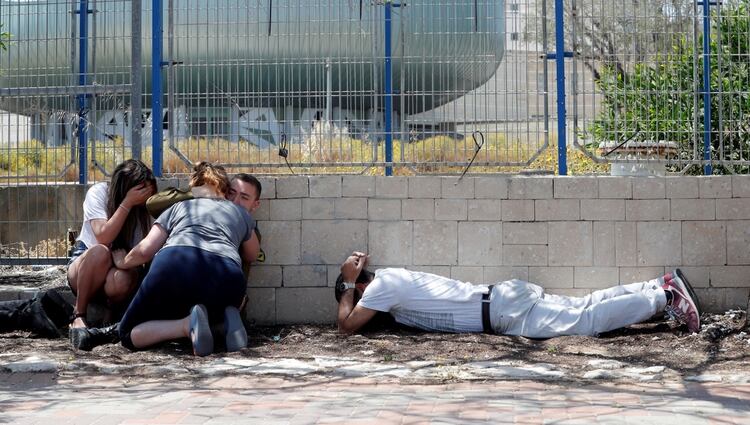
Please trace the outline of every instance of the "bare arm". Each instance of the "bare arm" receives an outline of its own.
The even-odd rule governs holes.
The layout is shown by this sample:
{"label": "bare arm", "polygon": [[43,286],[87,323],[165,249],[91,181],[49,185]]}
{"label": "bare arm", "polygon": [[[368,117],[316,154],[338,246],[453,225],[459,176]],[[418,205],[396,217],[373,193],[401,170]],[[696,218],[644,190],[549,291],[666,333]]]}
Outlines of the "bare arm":
{"label": "bare arm", "polygon": [[126,255],[122,250],[115,252],[113,255],[115,266],[121,269],[128,269],[136,267],[146,263],[151,260],[159,249],[163,246],[167,239],[168,235],[164,229],[158,224],[154,224],[147,236]]}
{"label": "bare arm", "polygon": [[355,289],[349,289],[344,292],[339,303],[337,322],[339,332],[343,334],[349,335],[354,333],[362,327],[376,315],[377,311],[354,304],[354,297]]}
{"label": "bare arm", "polygon": [[258,254],[260,250],[260,243],[257,236],[256,232],[252,230],[251,234],[251,238],[246,241],[242,243],[240,253],[243,263],[251,263],[257,260]]}
{"label": "bare arm", "polygon": [[94,234],[98,243],[108,245],[112,243],[121,231],[131,209],[136,206],[144,204],[153,191],[152,185],[140,184],[130,189],[125,198],[109,219],[95,219],[90,222]]}

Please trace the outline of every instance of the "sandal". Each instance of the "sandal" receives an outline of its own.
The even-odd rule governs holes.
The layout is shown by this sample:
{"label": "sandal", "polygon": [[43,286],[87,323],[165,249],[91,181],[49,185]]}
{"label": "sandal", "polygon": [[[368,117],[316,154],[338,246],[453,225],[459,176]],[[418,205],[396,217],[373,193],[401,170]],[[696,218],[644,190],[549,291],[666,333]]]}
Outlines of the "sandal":
{"label": "sandal", "polygon": [[205,356],[213,353],[214,345],[213,336],[211,331],[206,308],[202,304],[197,304],[191,308],[189,319],[189,336],[196,356]]}

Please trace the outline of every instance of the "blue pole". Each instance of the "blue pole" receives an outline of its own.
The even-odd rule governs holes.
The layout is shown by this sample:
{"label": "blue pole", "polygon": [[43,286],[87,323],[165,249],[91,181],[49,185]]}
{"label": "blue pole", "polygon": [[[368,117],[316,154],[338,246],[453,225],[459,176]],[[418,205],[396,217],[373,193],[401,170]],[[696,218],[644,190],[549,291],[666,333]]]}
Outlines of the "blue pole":
{"label": "blue pole", "polygon": [[[163,4],[162,0],[153,0],[152,7],[152,108],[151,116],[152,120],[152,162],[153,172],[156,177],[162,177],[163,137],[163,122],[162,118],[163,114],[162,103],[162,49],[163,35]],[[140,122],[140,117],[135,118]]]}
{"label": "blue pole", "polygon": [[567,156],[566,133],[566,104],[565,81],[565,63],[564,34],[564,19],[563,0],[555,0],[556,42],[555,50],[556,68],[557,102],[558,128],[558,169],[559,175],[567,175]]}
{"label": "blue pole", "polygon": [[[79,167],[79,184],[87,184],[88,176],[87,141],[87,127],[86,123],[87,103],[87,94],[80,94],[76,96],[78,112],[78,145]],[[81,0],[78,12],[79,18],[79,30],[80,34],[79,39],[79,77],[78,82],[79,86],[87,86],[87,65],[88,59],[87,55],[88,21],[88,0]]]}
{"label": "blue pole", "polygon": [[712,175],[711,154],[711,99],[710,74],[711,70],[710,57],[710,0],[702,0],[703,12],[703,94],[704,120],[704,175]]}
{"label": "blue pole", "polygon": [[[385,119],[385,162],[389,164],[392,160],[392,71],[391,44],[392,5],[390,0],[386,0],[385,5]],[[385,169],[385,176],[391,176],[393,172],[393,167],[389,165]]]}

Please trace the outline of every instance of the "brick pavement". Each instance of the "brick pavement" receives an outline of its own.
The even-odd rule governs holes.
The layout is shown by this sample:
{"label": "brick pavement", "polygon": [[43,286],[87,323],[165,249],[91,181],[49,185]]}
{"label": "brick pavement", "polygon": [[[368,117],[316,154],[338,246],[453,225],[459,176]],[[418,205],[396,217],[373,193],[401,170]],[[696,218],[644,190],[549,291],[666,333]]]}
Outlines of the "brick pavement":
{"label": "brick pavement", "polygon": [[232,424],[236,423],[289,424],[411,424],[430,423],[605,424],[750,424],[750,384],[680,383],[616,384],[515,381],[466,382],[436,385],[408,385],[392,380],[315,378],[309,379],[267,378],[235,376],[178,381],[159,379],[142,382],[137,379],[117,376],[56,377],[50,374],[17,374],[0,374],[0,423],[37,424]]}

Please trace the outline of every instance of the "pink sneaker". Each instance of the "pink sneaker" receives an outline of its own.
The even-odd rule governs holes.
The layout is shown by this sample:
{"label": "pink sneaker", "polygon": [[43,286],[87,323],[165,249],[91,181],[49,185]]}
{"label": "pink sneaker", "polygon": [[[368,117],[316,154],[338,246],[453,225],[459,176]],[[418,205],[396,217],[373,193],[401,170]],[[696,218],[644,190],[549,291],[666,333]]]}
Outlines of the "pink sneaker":
{"label": "pink sneaker", "polygon": [[700,331],[700,312],[697,305],[695,293],[690,285],[679,270],[677,268],[671,275],[672,279],[666,280],[663,289],[672,293],[672,301],[664,308],[669,316],[683,324],[687,325],[689,331],[694,333]]}

